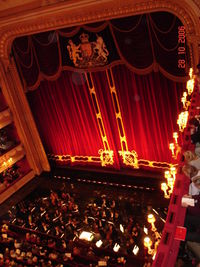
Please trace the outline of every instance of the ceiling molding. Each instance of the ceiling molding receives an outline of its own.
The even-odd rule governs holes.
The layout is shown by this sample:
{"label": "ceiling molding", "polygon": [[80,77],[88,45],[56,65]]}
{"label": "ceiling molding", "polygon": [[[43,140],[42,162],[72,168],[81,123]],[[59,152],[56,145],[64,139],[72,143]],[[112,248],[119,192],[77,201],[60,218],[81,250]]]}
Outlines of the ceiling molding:
{"label": "ceiling molding", "polygon": [[192,0],[193,4],[194,2],[198,8],[197,10],[196,8],[196,10],[199,16],[200,14],[200,1],[198,0]]}
{"label": "ceiling molding", "polygon": [[155,1],[143,0],[134,0],[136,1],[128,0],[124,1],[116,0],[91,1],[87,0],[83,1],[79,1],[55,1],[57,5],[49,5],[44,8],[27,12],[26,15],[21,16],[16,15],[15,17],[9,18],[1,23],[0,32],[0,58],[4,59],[8,62],[12,42],[16,37],[50,30],[78,25],[116,18],[117,18],[151,12],[162,11],[167,11],[176,15],[183,23],[185,25],[188,39],[192,36],[200,36],[199,18],[196,15],[192,8],[186,2],[186,0],[179,2],[178,0],[174,1],[159,0]]}

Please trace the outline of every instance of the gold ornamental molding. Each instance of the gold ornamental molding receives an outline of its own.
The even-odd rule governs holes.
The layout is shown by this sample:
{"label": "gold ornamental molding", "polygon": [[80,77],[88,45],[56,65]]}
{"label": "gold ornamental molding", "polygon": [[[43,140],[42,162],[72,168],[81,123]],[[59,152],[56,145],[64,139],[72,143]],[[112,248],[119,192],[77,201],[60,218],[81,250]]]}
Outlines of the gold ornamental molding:
{"label": "gold ornamental molding", "polygon": [[[47,155],[50,161],[51,160],[57,162],[62,162],[70,164],[77,163],[83,163],[99,165],[104,166],[109,165],[113,165],[110,163],[112,155],[108,155],[113,153],[111,152],[113,151],[105,151],[101,148],[99,151],[100,156],[88,156],[74,155],[76,156],[68,155],[61,155],[49,154]],[[142,159],[138,159],[136,168],[139,166],[140,167],[142,166],[150,168],[155,168],[164,170],[168,170],[173,167],[177,167],[177,164],[174,164],[166,162],[161,162],[153,161]],[[123,151],[126,153],[121,153],[121,156],[126,158],[124,159],[129,162],[129,165],[134,167],[133,164],[136,164],[134,156],[135,151]]]}
{"label": "gold ornamental molding", "polygon": [[104,167],[108,165],[113,165],[114,162],[113,157],[114,156],[113,151],[100,149],[98,152],[101,155],[99,156],[91,156],[83,155],[85,156],[79,155],[73,155],[75,156],[69,155],[61,155],[49,154],[47,155],[50,161],[51,160],[52,160],[56,162],[60,162],[71,163],[71,164],[76,163],[85,163],[89,164],[91,163],[97,165],[97,164],[102,166]]}
{"label": "gold ornamental molding", "polygon": [[0,61],[0,81],[2,92],[9,107],[12,112],[13,120],[15,124],[19,137],[24,146],[26,152],[26,156],[30,166],[38,175],[43,171],[49,171],[50,167],[41,141],[33,118],[21,83],[19,77],[13,58],[12,57],[7,67]]}
{"label": "gold ornamental molding", "polygon": [[113,155],[114,157],[114,153],[111,149],[110,151],[110,147],[106,133],[106,132],[102,116],[99,103],[96,92],[93,80],[92,73],[90,72],[86,73],[85,71],[85,76],[90,95],[94,110],[98,126],[102,141],[104,147],[104,151],[103,149],[99,149],[98,153],[100,154],[101,166],[113,165],[114,161]]}
{"label": "gold ornamental molding", "polygon": [[90,94],[91,99],[95,113],[95,114],[97,121],[100,133],[104,148],[104,150],[110,150],[110,148],[108,140],[106,133],[104,124],[102,116],[100,109],[99,102],[97,97],[95,88],[92,75],[89,71],[89,73],[84,72],[85,76],[87,83],[87,84]]}
{"label": "gold ornamental molding", "polygon": [[135,150],[129,151],[127,142],[126,135],[124,127],[122,115],[120,106],[118,96],[115,85],[112,69],[111,68],[106,70],[106,74],[107,80],[109,87],[113,105],[118,131],[120,142],[121,147],[121,151],[118,151],[119,154],[122,158],[124,164],[128,166],[131,166],[135,168],[139,168],[138,163],[138,156],[136,151]]}
{"label": "gold ornamental molding", "polygon": [[85,162],[84,163],[88,162],[86,163],[97,163],[101,164],[101,160],[100,157],[96,156],[89,156],[73,155],[75,156],[69,155],[61,155],[49,154],[47,155],[50,160],[58,161],[63,162],[74,163],[78,162],[81,163]]}
{"label": "gold ornamental molding", "polygon": [[106,150],[100,149],[98,152],[100,155],[101,164],[103,167],[109,165],[113,165],[114,163],[114,152],[111,150]]}
{"label": "gold ornamental molding", "polygon": [[198,0],[192,0],[193,4],[194,2],[198,8],[198,13],[200,16],[200,1]]}
{"label": "gold ornamental molding", "polygon": [[[112,18],[117,18],[140,14],[149,12],[164,11],[170,12],[176,15],[181,20],[185,27],[188,35],[200,36],[199,18],[194,8],[195,4],[188,4],[188,1],[173,1],[159,0],[155,1],[143,0],[134,0],[118,1],[114,0],[94,1],[74,1],[73,4],[66,2],[61,3],[31,10],[28,10],[27,13],[22,15],[18,14],[15,16],[8,17],[1,21],[0,38],[0,58],[4,59],[7,62],[9,62],[9,55],[10,55],[12,42],[16,37],[26,35],[47,31],[60,28],[67,27],[111,19]],[[196,4],[199,1],[194,0]]]}
{"label": "gold ornamental molding", "polygon": [[10,124],[11,122],[12,124],[12,116],[9,108],[6,109],[0,112],[0,129],[1,129],[6,126]]}

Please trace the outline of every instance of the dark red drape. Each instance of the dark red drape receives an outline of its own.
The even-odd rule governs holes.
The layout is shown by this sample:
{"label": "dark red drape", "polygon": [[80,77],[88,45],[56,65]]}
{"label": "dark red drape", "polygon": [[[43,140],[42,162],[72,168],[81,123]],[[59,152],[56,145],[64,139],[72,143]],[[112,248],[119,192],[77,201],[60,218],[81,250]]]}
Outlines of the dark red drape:
{"label": "dark red drape", "polygon": [[171,162],[171,152],[168,147],[172,140],[173,132],[178,129],[176,122],[181,105],[179,105],[182,92],[184,88],[184,84],[172,82],[166,78],[160,73],[156,72],[143,76],[136,75],[125,67],[121,65],[114,68],[113,69],[114,78],[120,102],[121,109],[129,150],[134,149],[138,154],[139,158],[164,162]]}
{"label": "dark red drape", "polygon": [[63,72],[61,76],[57,81],[49,82],[46,81],[41,83],[40,88],[28,94],[29,101],[42,139],[47,152],[60,155],[64,154],[75,155],[94,155],[99,156],[98,152],[103,146],[96,121],[95,115],[85,79],[81,74],[73,72]]}
{"label": "dark red drape", "polygon": [[[129,151],[134,150],[138,153],[139,159],[155,160],[161,162],[172,162],[171,153],[168,148],[169,143],[173,140],[173,131],[177,130],[176,122],[179,110],[178,104],[185,84],[179,84],[166,79],[161,73],[153,73],[143,76],[136,75],[126,67],[122,65],[113,68],[113,73],[121,110]],[[47,81],[41,83],[39,89],[28,93],[27,95],[42,139],[47,153],[63,155],[76,155],[99,156],[98,152],[103,146],[92,102],[84,75],[74,72],[64,71],[58,80],[53,82]],[[114,152],[115,167],[120,167],[121,162],[118,152],[121,148],[114,110],[107,80],[105,72],[97,72],[92,74],[106,133],[110,147]]]}
{"label": "dark red drape", "polygon": [[[159,70],[166,77],[179,82],[186,81],[186,77],[190,66],[190,58],[187,43],[187,39],[185,39],[183,44],[179,43],[178,30],[181,25],[184,28],[180,20],[173,14],[166,12],[155,12],[153,13],[140,15],[100,22],[89,25],[83,25],[71,28],[62,29],[16,38],[13,43],[12,50],[23,85],[25,90],[32,90],[37,88],[42,80],[57,80],[62,70],[72,70],[83,69],[89,71],[106,70],[105,69],[120,63],[128,66],[136,73],[142,75],[150,74],[154,70]],[[109,54],[105,65],[97,66],[90,63],[84,67],[79,66],[75,66],[69,55],[68,47],[70,39],[77,46],[81,46],[83,49],[80,37],[82,33],[86,33],[89,39],[87,45],[91,50],[95,43],[98,35],[102,37]],[[180,68],[179,60],[184,60],[187,66]],[[179,46],[184,51],[182,55],[178,53]],[[83,56],[80,50],[79,56]]]}

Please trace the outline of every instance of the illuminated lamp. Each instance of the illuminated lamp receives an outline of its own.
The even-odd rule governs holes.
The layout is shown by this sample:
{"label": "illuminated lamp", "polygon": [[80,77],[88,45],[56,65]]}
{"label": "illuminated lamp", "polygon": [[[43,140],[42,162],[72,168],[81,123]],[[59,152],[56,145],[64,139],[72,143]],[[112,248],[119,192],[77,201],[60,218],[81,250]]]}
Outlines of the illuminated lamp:
{"label": "illuminated lamp", "polygon": [[177,172],[175,167],[171,167],[170,170],[171,173],[175,181],[176,175]]}
{"label": "illuminated lamp", "polygon": [[191,79],[187,81],[186,87],[188,91],[188,93],[190,96],[193,92],[194,88],[194,79]]}
{"label": "illuminated lamp", "polygon": [[173,157],[174,155],[174,150],[175,148],[174,143],[170,143],[169,146],[170,151],[171,149],[172,155]]}
{"label": "illuminated lamp", "polygon": [[187,124],[188,116],[188,111],[185,111],[180,113],[178,118],[177,123],[179,126],[179,131],[183,132]]}
{"label": "illuminated lamp", "polygon": [[154,224],[156,220],[154,215],[153,214],[149,214],[147,218],[147,221],[151,224],[152,230],[152,231],[156,231],[156,229],[155,224]]}
{"label": "illuminated lamp", "polygon": [[173,133],[173,137],[175,140],[176,145],[178,142],[178,133],[176,132]]}
{"label": "illuminated lamp", "polygon": [[165,178],[167,179],[171,177],[170,172],[169,171],[165,171],[164,174]]}
{"label": "illuminated lamp", "polygon": [[152,254],[153,250],[151,249],[152,243],[151,239],[147,236],[147,237],[144,238],[144,245],[147,249],[148,247],[148,254]]}
{"label": "illuminated lamp", "polygon": [[167,193],[168,187],[169,186],[165,183],[162,183],[161,186],[161,190],[164,191],[164,196],[165,198],[169,198],[171,196]]}

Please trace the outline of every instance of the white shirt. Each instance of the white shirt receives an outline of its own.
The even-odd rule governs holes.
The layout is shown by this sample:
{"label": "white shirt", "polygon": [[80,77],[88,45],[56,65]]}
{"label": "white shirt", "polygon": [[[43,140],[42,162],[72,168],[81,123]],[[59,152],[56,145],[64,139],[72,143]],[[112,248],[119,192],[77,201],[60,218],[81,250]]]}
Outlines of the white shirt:
{"label": "white shirt", "polygon": [[200,189],[197,188],[193,182],[191,184],[190,182],[189,189],[189,195],[195,196],[193,195],[199,195],[200,191]]}

